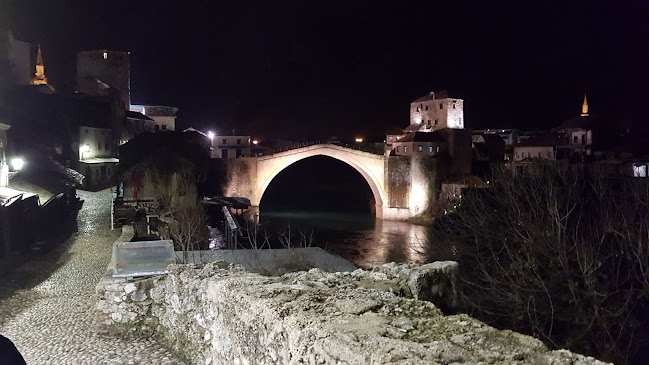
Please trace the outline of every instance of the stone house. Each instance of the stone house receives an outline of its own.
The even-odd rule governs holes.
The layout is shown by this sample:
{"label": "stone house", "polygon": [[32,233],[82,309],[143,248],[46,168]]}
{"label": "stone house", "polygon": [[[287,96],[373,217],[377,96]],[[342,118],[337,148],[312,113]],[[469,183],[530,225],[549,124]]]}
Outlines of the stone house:
{"label": "stone house", "polygon": [[231,136],[214,136],[212,141],[211,158],[228,158],[251,157],[251,136],[243,135],[235,135]]}
{"label": "stone house", "polygon": [[392,149],[395,155],[402,156],[411,156],[415,155],[432,157],[448,152],[448,145],[446,140],[442,134],[438,132],[413,132],[396,138],[392,144]]}
{"label": "stone house", "polygon": [[175,131],[176,115],[178,111],[177,107],[154,105],[131,105],[129,111],[141,113],[154,121],[154,132],[165,131]]}

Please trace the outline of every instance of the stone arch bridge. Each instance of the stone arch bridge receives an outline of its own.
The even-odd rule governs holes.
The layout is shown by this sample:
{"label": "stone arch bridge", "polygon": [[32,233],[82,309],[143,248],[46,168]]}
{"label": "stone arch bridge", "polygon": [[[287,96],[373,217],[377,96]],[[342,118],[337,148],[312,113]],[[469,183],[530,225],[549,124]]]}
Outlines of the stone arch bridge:
{"label": "stone arch bridge", "polygon": [[224,196],[235,196],[249,198],[253,207],[258,207],[265,191],[274,178],[286,168],[296,162],[314,156],[327,156],[343,162],[351,166],[363,176],[372,191],[376,204],[376,217],[380,219],[406,219],[422,213],[428,203],[433,171],[425,166],[422,159],[414,157],[381,155],[332,144],[323,143],[311,145],[263,156],[221,160],[225,163],[226,178],[222,190]]}

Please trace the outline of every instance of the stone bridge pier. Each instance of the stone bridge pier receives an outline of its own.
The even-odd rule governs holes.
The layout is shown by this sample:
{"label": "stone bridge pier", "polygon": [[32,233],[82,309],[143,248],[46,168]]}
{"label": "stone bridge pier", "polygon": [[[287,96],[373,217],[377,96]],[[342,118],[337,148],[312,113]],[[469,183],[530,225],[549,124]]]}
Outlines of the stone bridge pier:
{"label": "stone bridge pier", "polygon": [[348,164],[362,175],[372,191],[376,204],[376,219],[401,220],[421,214],[429,204],[430,199],[434,199],[431,195],[435,172],[430,163],[431,159],[401,156],[378,155],[331,144],[318,144],[264,156],[221,160],[225,173],[225,180],[222,186],[222,192],[224,196],[249,198],[253,208],[258,207],[267,188],[274,178],[286,168],[296,162],[314,156],[327,156]]}

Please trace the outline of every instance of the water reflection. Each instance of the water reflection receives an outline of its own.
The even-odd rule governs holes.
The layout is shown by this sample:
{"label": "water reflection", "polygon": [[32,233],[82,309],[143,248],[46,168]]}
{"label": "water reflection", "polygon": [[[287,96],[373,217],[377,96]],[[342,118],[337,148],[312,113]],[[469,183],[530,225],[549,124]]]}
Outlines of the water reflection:
{"label": "water reflection", "polygon": [[270,230],[285,230],[290,221],[292,229],[313,230],[314,234],[314,244],[347,259],[364,268],[368,268],[390,262],[424,262],[425,254],[430,246],[428,228],[404,222],[381,220],[376,220],[373,215],[354,213],[315,212],[296,211],[294,212],[260,212],[260,222],[269,224]]}

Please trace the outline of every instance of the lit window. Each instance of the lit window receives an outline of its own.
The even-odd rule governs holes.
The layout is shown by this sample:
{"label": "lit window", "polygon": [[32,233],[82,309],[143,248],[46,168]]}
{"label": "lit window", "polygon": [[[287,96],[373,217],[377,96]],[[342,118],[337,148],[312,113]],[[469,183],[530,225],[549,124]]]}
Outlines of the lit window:
{"label": "lit window", "polygon": [[440,152],[440,147],[438,146],[436,146],[436,152]]}
{"label": "lit window", "polygon": [[452,108],[455,109],[456,109],[456,103],[454,103],[456,102],[452,103]]}
{"label": "lit window", "polygon": [[106,59],[107,59],[108,55],[107,52],[104,52],[103,54],[103,58]]}
{"label": "lit window", "polygon": [[404,153],[407,152],[407,146],[404,146]]}
{"label": "lit window", "polygon": [[647,165],[643,165],[637,164],[635,165],[633,165],[633,171],[634,177],[647,177],[648,169],[647,170]]}
{"label": "lit window", "polygon": [[241,144],[241,139],[237,139],[236,142],[236,144]]}
{"label": "lit window", "polygon": [[432,152],[433,148],[432,146],[429,146],[429,152],[433,153]]}
{"label": "lit window", "polygon": [[422,152],[423,148],[422,146],[418,146],[418,152]]}

